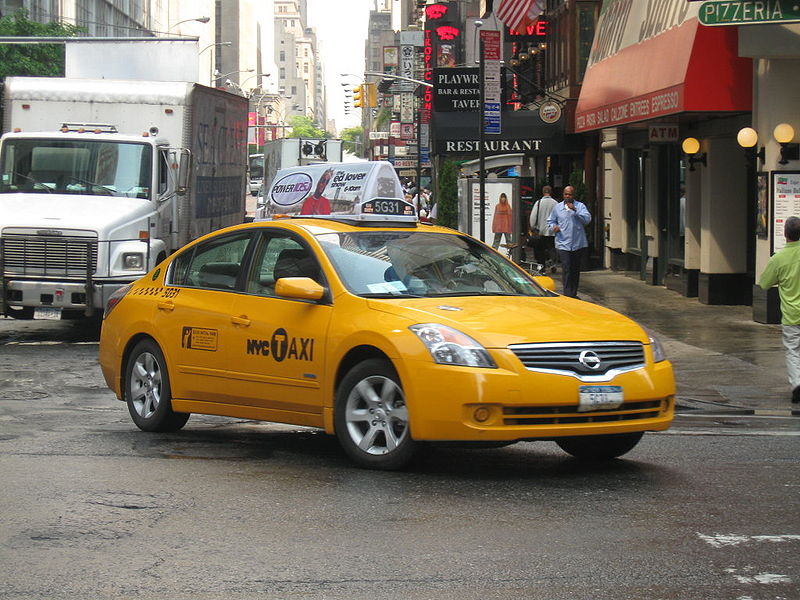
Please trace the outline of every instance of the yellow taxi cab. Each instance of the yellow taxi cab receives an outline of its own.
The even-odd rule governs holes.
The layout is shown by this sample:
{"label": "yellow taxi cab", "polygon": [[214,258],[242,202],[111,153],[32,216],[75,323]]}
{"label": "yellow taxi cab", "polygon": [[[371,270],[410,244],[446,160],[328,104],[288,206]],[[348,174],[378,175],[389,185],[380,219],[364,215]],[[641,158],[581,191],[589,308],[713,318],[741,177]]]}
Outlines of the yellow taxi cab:
{"label": "yellow taxi cab", "polygon": [[668,429],[673,418],[675,386],[672,368],[659,343],[635,322],[606,308],[555,294],[551,278],[533,277],[485,244],[455,230],[418,223],[415,218],[378,218],[380,213],[409,215],[401,200],[363,202],[360,215],[276,219],[233,226],[199,238],[174,254],[143,278],[114,295],[107,304],[100,342],[100,362],[107,385],[127,404],[133,422],[144,431],[180,430],[193,412],[316,427],[336,436],[347,455],[359,466],[382,469],[402,469],[427,442],[510,443],[522,440],[551,440],[576,458],[611,459],[632,450],[645,432]]}

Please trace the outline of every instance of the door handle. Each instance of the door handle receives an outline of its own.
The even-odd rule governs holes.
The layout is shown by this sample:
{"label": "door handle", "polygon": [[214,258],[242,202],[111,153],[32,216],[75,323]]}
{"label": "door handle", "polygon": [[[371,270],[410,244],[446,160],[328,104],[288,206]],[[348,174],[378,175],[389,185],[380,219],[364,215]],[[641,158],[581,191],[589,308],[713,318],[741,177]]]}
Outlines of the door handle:
{"label": "door handle", "polygon": [[169,300],[165,300],[167,301],[159,301],[157,305],[158,309],[161,310],[166,311],[170,311],[174,310],[175,306],[173,301]]}
{"label": "door handle", "polygon": [[235,325],[246,327],[250,325],[251,321],[245,314],[240,316],[232,316],[231,319],[232,323]]}

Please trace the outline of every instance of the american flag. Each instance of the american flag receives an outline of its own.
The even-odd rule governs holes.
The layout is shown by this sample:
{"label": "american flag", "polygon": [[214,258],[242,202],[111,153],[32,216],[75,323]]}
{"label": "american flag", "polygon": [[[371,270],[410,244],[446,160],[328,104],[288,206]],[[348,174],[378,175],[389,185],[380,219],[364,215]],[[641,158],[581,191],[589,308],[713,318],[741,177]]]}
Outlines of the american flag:
{"label": "american flag", "polygon": [[523,31],[527,26],[535,21],[544,10],[544,0],[499,0],[499,6],[495,13],[500,20],[512,30]]}

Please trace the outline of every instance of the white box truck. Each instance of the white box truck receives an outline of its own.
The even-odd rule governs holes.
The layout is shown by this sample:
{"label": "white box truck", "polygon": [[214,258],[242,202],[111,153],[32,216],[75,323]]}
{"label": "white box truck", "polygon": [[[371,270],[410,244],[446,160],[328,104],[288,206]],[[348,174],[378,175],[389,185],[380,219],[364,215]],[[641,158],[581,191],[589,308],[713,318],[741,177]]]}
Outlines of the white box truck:
{"label": "white box truck", "polygon": [[216,229],[244,221],[247,174],[247,100],[240,96],[188,82],[9,77],[4,84],[3,135],[0,141],[0,313],[19,318],[54,318],[101,315],[108,297],[118,288],[139,278],[169,254],[191,240]]}

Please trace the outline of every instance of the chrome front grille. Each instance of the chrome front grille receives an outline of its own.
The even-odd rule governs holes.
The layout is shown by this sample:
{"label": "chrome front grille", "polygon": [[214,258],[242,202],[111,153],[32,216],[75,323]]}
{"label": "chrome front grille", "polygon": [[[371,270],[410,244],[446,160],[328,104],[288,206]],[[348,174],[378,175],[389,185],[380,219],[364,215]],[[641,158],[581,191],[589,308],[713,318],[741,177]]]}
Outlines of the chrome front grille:
{"label": "chrome front grille", "polygon": [[95,274],[97,267],[98,242],[97,237],[61,235],[40,235],[11,233],[3,235],[0,239],[0,249],[4,270],[8,273],[27,276],[49,276],[86,277],[87,273]]}
{"label": "chrome front grille", "polygon": [[607,380],[620,373],[643,367],[645,363],[644,348],[642,342],[616,341],[606,342],[550,343],[516,344],[508,347],[514,353],[528,370],[539,372],[563,374],[570,375],[586,381],[596,381]]}

